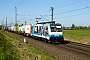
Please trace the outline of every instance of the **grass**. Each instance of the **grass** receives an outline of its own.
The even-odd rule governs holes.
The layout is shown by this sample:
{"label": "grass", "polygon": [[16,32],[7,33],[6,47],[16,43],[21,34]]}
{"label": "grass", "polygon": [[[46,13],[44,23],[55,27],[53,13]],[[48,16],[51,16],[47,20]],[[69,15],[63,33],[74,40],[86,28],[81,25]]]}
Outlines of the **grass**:
{"label": "grass", "polygon": [[13,52],[16,51],[18,50],[14,48],[16,47],[8,41],[4,35],[0,32],[0,60],[19,60],[18,56]]}
{"label": "grass", "polygon": [[[20,41],[20,38],[16,36],[14,36],[10,34],[3,31],[2,33],[9,37],[12,41],[11,41],[15,47],[17,47],[18,52],[19,50],[18,56],[19,54],[19,59],[22,60],[22,59],[25,60],[27,59],[32,60],[38,58],[40,60],[54,60],[56,59],[52,57],[48,54],[43,52],[32,46],[28,44],[23,43],[21,39]],[[21,44],[21,46],[18,45]],[[15,44],[15,42],[16,42],[16,43]],[[18,48],[18,46],[19,46],[19,47]]]}
{"label": "grass", "polygon": [[63,30],[64,36],[66,40],[68,40],[81,43],[88,44],[90,44],[90,30]]}
{"label": "grass", "polygon": [[42,57],[43,59],[41,60],[56,60],[53,58],[48,54],[43,52],[32,46],[28,45],[27,47],[32,51],[33,54],[34,52],[34,55],[38,56],[38,55]]}

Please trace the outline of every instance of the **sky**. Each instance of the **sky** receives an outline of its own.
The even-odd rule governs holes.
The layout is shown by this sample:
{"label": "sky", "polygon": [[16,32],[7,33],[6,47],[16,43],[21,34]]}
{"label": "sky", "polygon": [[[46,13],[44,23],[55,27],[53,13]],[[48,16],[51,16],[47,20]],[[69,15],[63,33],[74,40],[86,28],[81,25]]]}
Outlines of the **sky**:
{"label": "sky", "polygon": [[63,25],[63,26],[67,26],[67,27],[72,25],[73,23],[77,26],[89,26],[90,24],[90,0],[0,0],[0,23],[1,25],[3,20],[4,22],[2,23],[6,24],[5,21],[6,23],[6,18],[7,16],[7,21],[8,25],[14,25],[15,23],[15,6],[17,9],[17,22],[20,26],[20,24],[25,24],[25,20],[27,23],[28,24],[35,24],[36,22],[36,18],[42,18],[38,20],[38,22],[49,21],[51,21],[51,12],[52,14],[51,7],[53,7],[54,8],[53,13],[53,20],[57,22],[55,23],[59,23]]}

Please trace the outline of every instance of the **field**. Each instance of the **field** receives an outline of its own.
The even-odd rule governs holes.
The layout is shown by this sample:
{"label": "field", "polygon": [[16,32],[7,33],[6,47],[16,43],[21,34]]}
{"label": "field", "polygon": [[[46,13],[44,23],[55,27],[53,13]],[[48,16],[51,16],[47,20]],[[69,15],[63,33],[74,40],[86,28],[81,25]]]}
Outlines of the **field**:
{"label": "field", "polygon": [[4,31],[0,31],[0,60],[56,60],[48,54],[41,51],[36,48],[33,48],[35,47],[28,45],[30,44],[23,43],[23,41],[19,39],[19,38],[12,35]]}
{"label": "field", "polygon": [[78,42],[86,44],[90,44],[90,30],[63,30],[65,40],[74,41],[74,42]]}

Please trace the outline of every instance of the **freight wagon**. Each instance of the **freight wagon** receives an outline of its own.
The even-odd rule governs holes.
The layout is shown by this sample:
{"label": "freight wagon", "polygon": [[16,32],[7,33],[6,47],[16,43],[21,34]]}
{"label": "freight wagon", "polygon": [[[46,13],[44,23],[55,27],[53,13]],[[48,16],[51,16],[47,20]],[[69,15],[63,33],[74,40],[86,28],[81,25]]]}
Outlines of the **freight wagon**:
{"label": "freight wagon", "polygon": [[25,26],[25,31],[24,35],[26,36],[30,36],[31,37],[32,28],[32,24],[28,24],[26,25]]}

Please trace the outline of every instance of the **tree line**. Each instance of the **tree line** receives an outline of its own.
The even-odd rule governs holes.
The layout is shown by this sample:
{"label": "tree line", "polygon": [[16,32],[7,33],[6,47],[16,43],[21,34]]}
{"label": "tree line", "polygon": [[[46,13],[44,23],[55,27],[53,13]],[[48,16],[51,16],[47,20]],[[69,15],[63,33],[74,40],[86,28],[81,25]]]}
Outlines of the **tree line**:
{"label": "tree line", "polygon": [[2,25],[0,25],[0,31],[2,29]]}
{"label": "tree line", "polygon": [[[90,30],[90,25],[88,26],[75,26],[74,22],[70,27],[67,27],[63,26],[62,29],[65,30]],[[2,29],[2,25],[0,25],[0,31]],[[17,26],[19,24],[14,25]]]}
{"label": "tree line", "polygon": [[90,30],[90,26],[75,26],[74,22],[70,27],[66,27],[64,26],[62,27],[64,31],[65,30]]}

